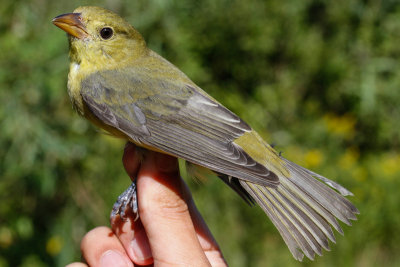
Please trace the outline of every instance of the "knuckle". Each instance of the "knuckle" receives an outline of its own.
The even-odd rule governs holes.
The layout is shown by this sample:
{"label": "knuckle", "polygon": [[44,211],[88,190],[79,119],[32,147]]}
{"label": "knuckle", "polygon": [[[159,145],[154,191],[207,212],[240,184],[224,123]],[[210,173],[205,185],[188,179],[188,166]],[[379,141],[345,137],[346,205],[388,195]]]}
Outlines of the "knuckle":
{"label": "knuckle", "polygon": [[145,203],[140,203],[140,215],[148,214],[152,216],[160,216],[172,219],[179,219],[189,214],[188,206],[184,199],[176,192],[166,192],[165,190],[161,190],[158,193],[153,195],[150,199],[146,199]]}
{"label": "knuckle", "polygon": [[188,212],[188,206],[185,201],[181,198],[178,198],[174,201],[173,201],[166,199],[162,202],[161,201],[160,210],[164,215],[177,216],[186,215]]}

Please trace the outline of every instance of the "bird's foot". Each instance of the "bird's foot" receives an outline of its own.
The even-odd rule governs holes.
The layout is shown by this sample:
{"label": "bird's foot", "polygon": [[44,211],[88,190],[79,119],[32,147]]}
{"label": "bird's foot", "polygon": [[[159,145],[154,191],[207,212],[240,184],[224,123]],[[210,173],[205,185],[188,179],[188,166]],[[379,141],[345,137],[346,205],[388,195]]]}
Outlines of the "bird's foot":
{"label": "bird's foot", "polygon": [[126,220],[127,216],[126,212],[127,212],[129,208],[133,213],[135,216],[135,221],[139,218],[138,207],[137,196],[136,187],[136,183],[132,181],[132,184],[120,195],[115,203],[111,212],[110,217],[111,222],[115,221],[116,217],[119,215],[121,219]]}

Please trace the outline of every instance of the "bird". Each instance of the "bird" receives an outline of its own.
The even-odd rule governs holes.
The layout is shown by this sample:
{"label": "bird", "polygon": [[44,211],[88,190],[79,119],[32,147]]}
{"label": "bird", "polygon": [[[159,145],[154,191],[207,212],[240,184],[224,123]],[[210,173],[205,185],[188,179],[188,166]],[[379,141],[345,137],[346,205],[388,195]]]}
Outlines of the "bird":
{"label": "bird", "polygon": [[[62,14],[53,19],[53,24],[66,32],[69,40],[70,69],[68,76],[68,92],[73,106],[77,113],[105,131],[109,134],[126,140],[145,150],[157,151],[185,160],[188,170],[210,170],[249,204],[258,204],[276,227],[293,256],[297,260],[302,261],[305,256],[312,260],[318,255],[322,255],[323,249],[330,250],[329,241],[336,242],[333,229],[344,234],[338,220],[350,225],[352,220],[357,220],[358,209],[345,197],[354,194],[336,182],[287,160],[270,145],[242,119],[205,92],[178,68],[149,48],[141,34],[128,22],[115,13],[101,7],[83,6],[76,9],[71,13]],[[111,217],[125,216],[124,211],[130,207],[138,215],[135,184],[133,184],[119,197],[112,210]]]}

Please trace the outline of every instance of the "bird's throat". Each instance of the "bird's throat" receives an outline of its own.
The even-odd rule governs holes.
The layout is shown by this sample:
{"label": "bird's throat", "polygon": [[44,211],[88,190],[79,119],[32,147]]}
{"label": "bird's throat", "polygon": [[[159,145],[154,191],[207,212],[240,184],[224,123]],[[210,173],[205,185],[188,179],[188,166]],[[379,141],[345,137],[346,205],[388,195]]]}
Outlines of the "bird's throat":
{"label": "bird's throat", "polygon": [[77,110],[80,115],[84,115],[84,111],[83,102],[82,98],[80,94],[80,87],[82,78],[82,74],[80,70],[80,64],[79,64],[75,62],[71,62],[70,65],[70,70],[68,76],[68,93],[69,95],[74,109]]}

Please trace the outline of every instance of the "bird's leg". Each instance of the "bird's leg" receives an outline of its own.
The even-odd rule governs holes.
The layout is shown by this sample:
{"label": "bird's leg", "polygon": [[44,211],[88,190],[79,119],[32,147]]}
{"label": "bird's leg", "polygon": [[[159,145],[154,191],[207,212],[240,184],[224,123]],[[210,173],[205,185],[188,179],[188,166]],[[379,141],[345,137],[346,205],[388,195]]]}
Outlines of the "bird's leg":
{"label": "bird's leg", "polygon": [[133,182],[118,198],[114,205],[110,215],[110,219],[112,224],[119,215],[120,219],[126,220],[131,213],[132,212],[136,221],[139,217],[137,191],[136,183],[139,170],[143,155],[143,150],[128,141],[124,149],[124,153],[122,158],[122,162],[127,173]]}
{"label": "bird's leg", "polygon": [[138,205],[137,198],[136,183],[136,179],[118,198],[113,207],[110,216],[110,220],[113,221],[115,220],[117,215],[120,215],[120,218],[124,220],[127,218],[126,213],[129,209],[132,211],[135,216],[135,221],[139,218]]}

